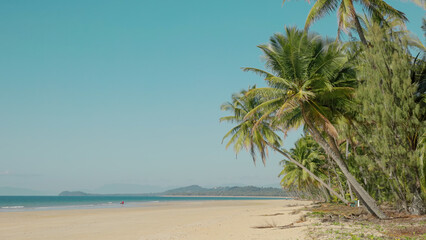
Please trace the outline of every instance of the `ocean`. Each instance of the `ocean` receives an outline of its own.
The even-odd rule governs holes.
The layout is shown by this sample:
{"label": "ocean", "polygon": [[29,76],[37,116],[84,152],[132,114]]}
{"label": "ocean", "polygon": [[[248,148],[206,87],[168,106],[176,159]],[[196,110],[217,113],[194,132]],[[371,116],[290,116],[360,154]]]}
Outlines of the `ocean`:
{"label": "ocean", "polygon": [[162,196],[129,196],[121,195],[119,196],[0,196],[0,212],[10,212],[31,211],[54,210],[77,209],[113,208],[126,207],[151,206],[156,203],[160,202],[181,201],[199,201],[222,200],[247,200],[264,199],[262,200],[271,199],[287,199],[285,198],[252,197],[184,197]]}

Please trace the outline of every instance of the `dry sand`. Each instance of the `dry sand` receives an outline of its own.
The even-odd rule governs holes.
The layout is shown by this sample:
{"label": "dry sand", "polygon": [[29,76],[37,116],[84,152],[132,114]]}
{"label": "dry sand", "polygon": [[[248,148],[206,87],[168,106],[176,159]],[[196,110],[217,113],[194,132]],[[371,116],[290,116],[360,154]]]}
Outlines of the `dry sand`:
{"label": "dry sand", "polygon": [[106,240],[110,239],[119,240],[236,240],[251,240],[258,239],[267,240],[304,239],[306,235],[307,222],[296,223],[304,212],[294,214],[294,210],[302,208],[311,203],[306,201],[284,200],[231,200],[229,201],[208,201],[184,202],[156,203],[148,207],[128,207],[108,209],[73,210],[58,210],[23,212],[0,212],[0,240],[19,240],[24,239],[39,240],[64,240],[68,239],[79,240]]}

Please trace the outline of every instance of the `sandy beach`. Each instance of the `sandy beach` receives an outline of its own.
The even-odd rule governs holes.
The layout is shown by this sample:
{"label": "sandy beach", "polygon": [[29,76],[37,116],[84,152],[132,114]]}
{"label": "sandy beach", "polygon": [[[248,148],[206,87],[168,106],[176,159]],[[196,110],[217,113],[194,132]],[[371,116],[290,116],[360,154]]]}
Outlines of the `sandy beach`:
{"label": "sandy beach", "polygon": [[35,240],[66,239],[93,240],[100,239],[105,240],[110,239],[118,240],[213,240],[222,239],[243,240],[258,239],[267,240],[304,239],[308,222],[297,223],[304,211],[294,214],[294,211],[311,203],[307,201],[285,200],[232,200],[228,201],[209,201],[154,203],[152,206],[144,207],[78,210],[60,210],[17,212],[6,212],[0,213],[0,240],[15,240],[28,239]]}

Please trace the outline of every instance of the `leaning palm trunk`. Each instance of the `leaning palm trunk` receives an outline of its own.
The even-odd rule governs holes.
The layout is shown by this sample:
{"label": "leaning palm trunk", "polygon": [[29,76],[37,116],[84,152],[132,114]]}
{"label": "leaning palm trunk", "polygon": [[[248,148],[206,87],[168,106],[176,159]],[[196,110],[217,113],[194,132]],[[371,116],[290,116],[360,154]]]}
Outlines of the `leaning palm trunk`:
{"label": "leaning palm trunk", "polygon": [[350,203],[340,194],[339,194],[335,191],[327,184],[320,178],[313,173],[308,169],[300,163],[292,158],[292,157],[285,152],[281,150],[272,144],[268,143],[267,143],[270,147],[284,156],[291,162],[293,163],[305,171],[313,178],[316,180],[324,187],[328,190],[340,200],[346,204]]}
{"label": "leaning palm trunk", "polygon": [[[354,201],[354,197],[352,191],[351,186],[348,180],[347,182],[348,190],[350,195],[351,201]],[[348,159],[349,153],[349,139],[346,139],[346,143],[345,158]]]}
{"label": "leaning palm trunk", "polygon": [[359,37],[360,37],[360,41],[361,41],[363,45],[367,46],[368,44],[366,39],[364,33],[357,15],[354,7],[351,0],[350,2],[349,0],[350,6],[350,15],[352,16],[355,26],[357,32]]}
{"label": "leaning palm trunk", "polygon": [[343,185],[340,178],[340,175],[337,173],[335,165],[329,158],[328,156],[327,159],[332,168],[337,180],[339,188],[340,191],[343,196],[345,195],[345,191],[343,187]]}
{"label": "leaning palm trunk", "polygon": [[348,180],[347,179],[347,183],[350,196],[352,202],[353,201],[355,200],[355,199],[352,192],[351,186]]}
{"label": "leaning palm trunk", "polygon": [[327,202],[331,202],[331,198],[332,199],[330,195],[330,194],[325,187],[321,186],[320,189],[323,194],[324,198],[325,201]]}
{"label": "leaning palm trunk", "polygon": [[373,198],[369,195],[367,191],[363,188],[349,171],[339,151],[333,148],[323,137],[317,128],[313,124],[309,119],[306,118],[304,119],[310,130],[313,137],[317,142],[324,150],[336,163],[341,170],[343,174],[347,179],[352,186],[354,191],[356,192],[360,199],[364,204],[368,211],[377,217],[381,219],[386,219],[387,217],[380,209]]}

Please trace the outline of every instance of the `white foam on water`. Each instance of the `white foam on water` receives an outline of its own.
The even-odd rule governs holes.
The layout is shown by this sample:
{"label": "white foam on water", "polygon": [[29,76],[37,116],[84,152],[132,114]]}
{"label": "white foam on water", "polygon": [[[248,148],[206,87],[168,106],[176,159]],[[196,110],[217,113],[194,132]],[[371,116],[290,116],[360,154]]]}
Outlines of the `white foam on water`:
{"label": "white foam on water", "polygon": [[0,208],[4,209],[20,209],[25,207],[23,206],[5,206]]}

